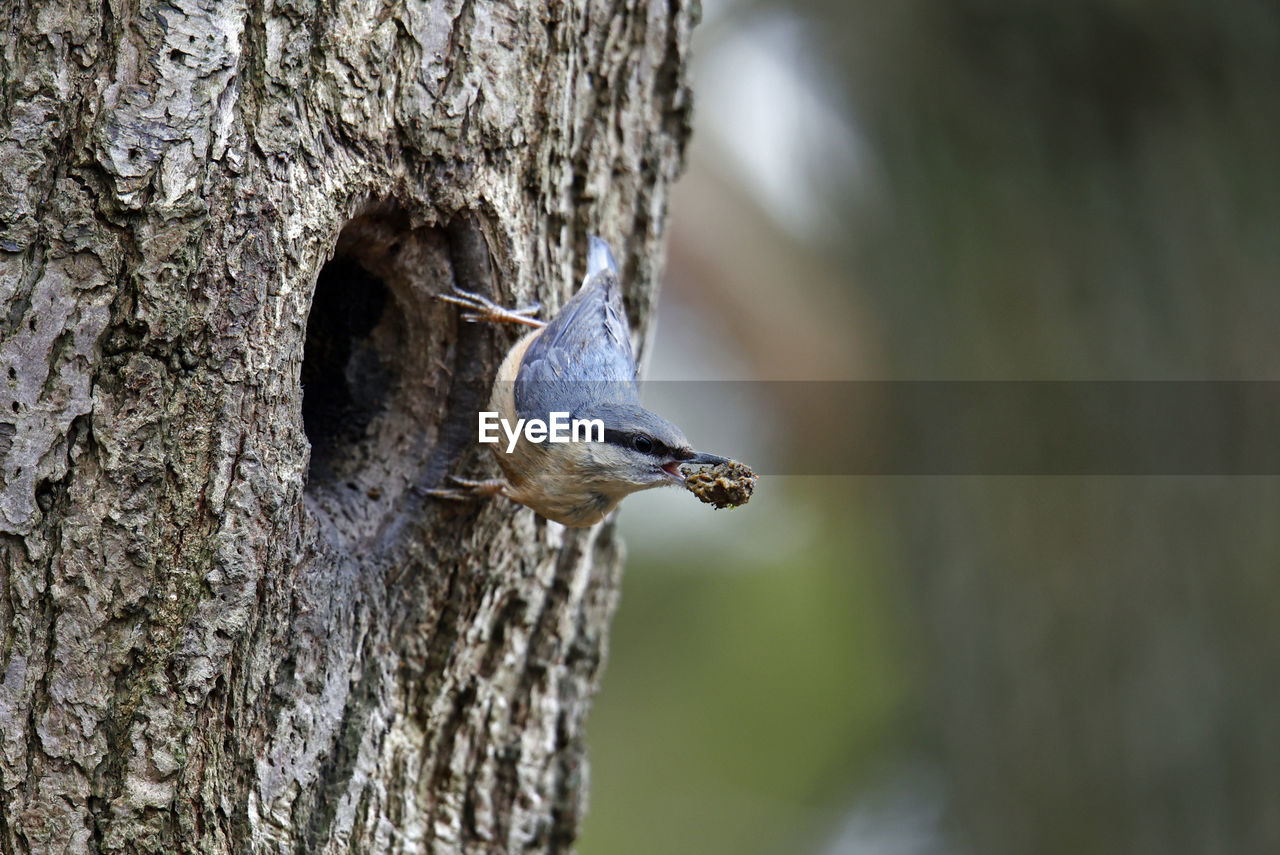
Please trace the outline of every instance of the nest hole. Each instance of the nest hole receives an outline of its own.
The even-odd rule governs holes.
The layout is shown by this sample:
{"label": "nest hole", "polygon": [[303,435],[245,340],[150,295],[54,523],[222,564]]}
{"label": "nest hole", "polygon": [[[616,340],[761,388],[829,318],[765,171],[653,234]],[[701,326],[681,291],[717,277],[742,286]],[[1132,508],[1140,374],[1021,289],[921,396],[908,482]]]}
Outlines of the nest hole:
{"label": "nest hole", "polygon": [[384,208],[356,217],[338,235],[333,257],[319,270],[308,317],[301,370],[301,418],[311,449],[307,480],[307,498],[341,525],[345,534],[364,535],[374,533],[405,489],[417,481],[430,458],[449,387],[448,368],[453,326],[447,307],[433,298],[452,278],[447,239],[439,229],[412,226],[403,212]]}
{"label": "nest hole", "polygon": [[398,313],[386,311],[395,303],[382,279],[365,269],[355,257],[338,256],[325,265],[318,276],[307,328],[301,377],[303,388],[302,416],[305,432],[312,446],[310,480],[331,479],[342,454],[347,454],[362,439],[376,416],[386,411],[390,397],[400,382],[398,354],[404,336],[397,323]]}

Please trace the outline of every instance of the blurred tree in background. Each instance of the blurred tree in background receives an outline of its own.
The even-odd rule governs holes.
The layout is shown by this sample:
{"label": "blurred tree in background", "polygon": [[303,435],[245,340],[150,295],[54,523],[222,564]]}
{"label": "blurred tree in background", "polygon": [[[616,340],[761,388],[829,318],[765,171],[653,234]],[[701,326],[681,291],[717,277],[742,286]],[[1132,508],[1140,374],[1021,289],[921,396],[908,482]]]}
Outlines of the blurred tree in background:
{"label": "blurred tree in background", "polygon": [[[1274,325],[1280,314],[1280,167],[1274,153],[1280,137],[1280,20],[1274,4],[1094,1],[1069,4],[960,1],[944,4],[813,4],[836,25],[825,27],[882,170],[883,194],[873,205],[856,206],[849,254],[861,293],[874,307],[895,376],[918,378],[1123,379],[1274,379],[1280,351]],[[900,481],[895,511],[925,642],[932,652],[931,707],[967,848],[982,853],[1280,852],[1280,746],[1272,719],[1280,694],[1276,673],[1280,489],[1269,478],[984,478]]]}
{"label": "blurred tree in background", "polygon": [[[1279,483],[1272,477],[932,477],[768,482],[780,505],[759,504],[705,525],[707,538],[745,539],[780,513],[814,528],[750,572],[695,576],[716,549],[661,551],[633,535],[631,561],[610,670],[591,729],[597,770],[583,852],[1125,853],[1129,855],[1280,852],[1280,732],[1273,722],[1280,699]],[[792,157],[773,185],[797,186],[817,227],[799,228],[749,159],[734,173],[716,143],[763,145],[762,136],[700,90],[693,165],[674,203],[669,301],[712,318],[752,376],[1059,380],[1276,379],[1280,309],[1280,11],[1272,4],[1087,0],[1063,5],[1032,0],[879,3],[809,0],[797,5],[761,2],[709,5],[703,52],[710,55],[759,22],[801,27],[817,52],[792,51],[824,105],[856,131],[858,157]],[[944,834],[854,835],[887,768],[936,769],[945,803]],[[899,824],[928,825],[934,777],[907,775],[918,808]],[[792,124],[777,90],[750,91],[778,125]],[[806,413],[783,413],[785,437],[804,435]],[[738,52],[740,74],[756,70],[751,53]],[[806,144],[832,143],[819,125]],[[672,344],[659,328],[658,353]]]}

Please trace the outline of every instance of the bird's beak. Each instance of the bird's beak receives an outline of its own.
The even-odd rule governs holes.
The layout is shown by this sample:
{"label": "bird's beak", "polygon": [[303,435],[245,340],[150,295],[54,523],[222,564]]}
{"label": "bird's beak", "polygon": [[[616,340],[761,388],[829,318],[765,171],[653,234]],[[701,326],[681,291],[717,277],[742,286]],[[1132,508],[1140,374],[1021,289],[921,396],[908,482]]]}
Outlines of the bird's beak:
{"label": "bird's beak", "polygon": [[712,454],[697,452],[693,457],[680,462],[686,465],[715,465],[726,464],[732,461],[726,458]]}

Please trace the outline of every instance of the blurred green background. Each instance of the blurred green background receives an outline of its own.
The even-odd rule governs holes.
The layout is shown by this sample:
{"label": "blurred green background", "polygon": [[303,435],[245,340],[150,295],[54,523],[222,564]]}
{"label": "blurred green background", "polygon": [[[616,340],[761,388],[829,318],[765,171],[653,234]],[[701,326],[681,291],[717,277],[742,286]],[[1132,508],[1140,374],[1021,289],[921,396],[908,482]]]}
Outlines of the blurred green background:
{"label": "blurred green background", "polygon": [[[747,508],[716,513],[668,490],[629,498],[620,518],[630,555],[602,690],[590,719],[591,803],[579,850],[584,855],[802,853],[876,855],[1280,853],[1280,480],[1272,477],[792,477],[769,473]],[[671,204],[668,270],[646,376],[679,379],[1277,380],[1280,359],[1280,11],[1273,2],[954,0],[950,3],[727,0],[705,3],[694,65],[697,108],[689,168]],[[821,425],[757,399],[724,419],[770,422],[770,458]],[[717,424],[683,424],[695,444],[752,461],[751,433]]]}

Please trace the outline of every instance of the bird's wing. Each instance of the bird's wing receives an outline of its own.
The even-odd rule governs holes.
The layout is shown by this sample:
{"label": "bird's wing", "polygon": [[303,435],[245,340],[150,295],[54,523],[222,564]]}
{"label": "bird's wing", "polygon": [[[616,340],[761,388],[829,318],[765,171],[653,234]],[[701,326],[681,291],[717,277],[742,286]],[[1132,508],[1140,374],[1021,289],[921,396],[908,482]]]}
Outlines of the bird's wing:
{"label": "bird's wing", "polygon": [[582,287],[529,346],[517,375],[515,389],[517,415],[522,418],[546,418],[549,412],[562,411],[576,414],[603,400],[637,400],[636,367],[616,268],[607,245],[597,238],[592,238],[587,277]]}

